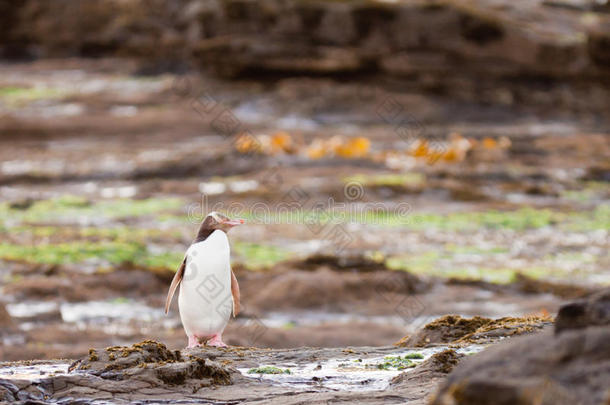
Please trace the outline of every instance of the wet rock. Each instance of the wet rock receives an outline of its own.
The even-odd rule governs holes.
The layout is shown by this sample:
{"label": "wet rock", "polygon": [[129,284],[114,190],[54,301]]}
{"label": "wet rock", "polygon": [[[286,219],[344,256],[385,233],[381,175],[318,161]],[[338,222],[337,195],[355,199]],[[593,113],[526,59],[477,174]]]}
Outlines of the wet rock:
{"label": "wet rock", "polygon": [[232,375],[237,372],[233,369],[219,364],[213,361],[204,353],[182,355],[179,351],[171,351],[163,344],[153,341],[144,341],[130,346],[118,346],[105,349],[91,349],[88,356],[73,363],[69,368],[67,374],[45,377],[33,380],[11,380],[12,385],[6,385],[3,379],[0,388],[0,394],[11,399],[10,395],[23,400],[37,400],[53,396],[57,399],[68,398],[82,398],[126,402],[133,398],[142,400],[159,399],[167,400],[181,398],[185,395],[192,395],[202,388],[233,384]]}
{"label": "wet rock", "polygon": [[606,22],[595,27],[589,31],[588,50],[590,56],[593,62],[601,68],[607,70],[610,63],[610,22]]}
{"label": "wet rock", "polygon": [[591,167],[588,169],[586,175],[582,178],[585,180],[597,181],[610,182],[610,163],[605,165],[600,165]]}
{"label": "wet rock", "polygon": [[551,282],[552,281],[539,280],[532,278],[517,272],[514,282],[509,286],[522,292],[530,294],[539,294],[550,293],[562,298],[573,299],[585,296],[592,291],[588,288],[571,284]]}
{"label": "wet rock", "polygon": [[13,323],[12,317],[10,315],[6,309],[4,305],[5,304],[0,303],[0,327],[5,328],[12,325]]}
{"label": "wet rock", "polygon": [[26,210],[28,209],[34,204],[35,200],[30,198],[26,198],[21,200],[11,202],[8,206],[12,209],[22,210]]}
{"label": "wet rock", "polygon": [[[263,401],[268,404],[337,403],[358,403],[377,404],[406,402],[423,405],[445,375],[445,369],[460,357],[451,351],[440,353],[413,370],[411,375],[396,381],[383,390],[378,389],[389,382],[394,373],[364,379],[361,372],[348,370],[336,365],[337,361],[348,363],[403,353],[403,349],[392,347],[318,348],[306,347],[274,350],[243,347],[214,348],[200,347],[181,351],[179,361],[176,353],[155,342],[148,341],[128,347],[120,347],[110,351],[118,353],[126,349],[130,359],[119,366],[120,370],[104,371],[106,365],[112,364],[104,350],[95,350],[76,364],[71,372],[38,378],[37,368],[43,363],[31,362],[27,364],[32,379],[0,379],[0,394],[7,390],[9,401],[13,397],[33,401],[70,402],[153,403],[257,403]],[[262,365],[272,365],[276,367],[293,369],[293,373],[284,381],[237,373],[234,368],[249,369]],[[212,364],[229,373],[231,384],[208,384],[214,380],[207,375],[218,371]],[[326,377],[327,367],[338,367],[347,374],[343,377]],[[314,376],[303,368],[313,365],[321,365]],[[22,363],[5,364],[4,367],[20,367]],[[303,383],[309,384],[304,391]]]}
{"label": "wet rock", "polygon": [[428,324],[411,336],[407,336],[396,344],[402,347],[421,347],[437,343],[483,343],[492,341],[499,338],[518,335],[540,331],[546,326],[551,326],[552,318],[535,316],[521,318],[505,317],[497,319],[493,319],[476,316],[472,318],[463,318],[457,315],[447,315]]}
{"label": "wet rock", "polygon": [[[33,299],[37,300],[61,297],[66,300],[73,302],[106,299],[115,297],[119,295],[130,297],[136,297],[149,296],[166,288],[163,274],[156,274],[151,271],[128,269],[118,269],[112,272],[89,274],[82,274],[64,266],[51,266],[46,271],[43,265],[31,267],[33,273],[47,273],[46,277],[37,275],[19,280],[9,284],[5,288],[5,293],[12,295],[19,299]],[[52,275],[60,272],[69,274],[69,278],[62,274]],[[73,288],[76,284],[80,288]]]}
{"label": "wet rock", "polygon": [[436,405],[487,404],[600,404],[608,398],[607,383],[610,379],[610,327],[594,327],[587,329],[570,331],[554,336],[550,330],[536,335],[516,338],[488,349],[483,352],[463,360],[442,385],[432,404]]}
{"label": "wet rock", "polygon": [[555,323],[555,332],[558,333],[573,329],[580,329],[592,326],[606,326],[610,325],[610,289],[606,289],[592,295],[588,298],[564,305],[560,308]]}
{"label": "wet rock", "polygon": [[181,355],[179,351],[171,351],[163,344],[149,340],[134,344],[130,347],[122,346],[117,346],[109,347],[102,351],[94,349],[90,349],[88,357],[79,360],[70,366],[70,370],[88,370],[88,372],[98,375],[111,370],[122,370],[138,366],[141,364],[164,362],[175,362],[181,360]]}
{"label": "wet rock", "polygon": [[490,348],[463,361],[448,377],[441,387],[432,403],[436,405],[484,404],[596,404],[607,403],[609,398],[608,383],[610,379],[610,288],[593,295],[587,299],[565,305],[561,308],[557,317],[558,328],[555,334],[550,330],[531,336],[519,337]]}
{"label": "wet rock", "polygon": [[363,256],[335,256],[319,254],[307,257],[306,259],[298,263],[294,263],[295,267],[313,270],[323,267],[328,267],[334,270],[343,271],[353,271],[366,272],[388,270],[384,263],[373,260]]}
{"label": "wet rock", "polygon": [[453,370],[464,356],[451,349],[448,349],[435,354],[417,366],[415,370],[403,373],[395,377],[391,381],[391,385],[401,385],[408,384],[418,379],[425,378],[431,378],[434,376],[448,374]]}
{"label": "wet rock", "polygon": [[13,384],[7,381],[4,381],[0,380],[0,401],[12,402],[17,401],[17,399],[14,394],[18,392],[18,388]]}
{"label": "wet rock", "polygon": [[584,286],[537,279],[528,276],[521,273],[516,273],[514,281],[508,284],[498,284],[480,280],[457,278],[450,278],[446,283],[450,285],[462,285],[473,286],[498,293],[511,294],[517,294],[521,293],[530,294],[552,294],[558,297],[566,299],[574,299],[583,297],[595,291],[595,289]]}
{"label": "wet rock", "polygon": [[347,309],[355,302],[366,300],[375,300],[380,301],[388,297],[395,296],[403,299],[417,292],[425,291],[429,286],[414,276],[406,272],[396,271],[383,271],[359,273],[355,272],[351,273],[333,271],[326,269],[321,269],[314,271],[288,271],[277,274],[267,275],[248,281],[243,294],[252,297],[251,305],[259,309],[292,308],[312,309],[310,308]]}
{"label": "wet rock", "polygon": [[[527,8],[513,7],[509,1],[500,1],[496,7],[460,0],[431,4],[426,2],[369,3],[351,2],[345,3],[329,2],[309,3],[273,0],[257,3],[234,0],[220,2],[149,0],[106,0],[97,2],[20,0],[17,7],[0,3],[4,24],[0,24],[0,54],[40,56],[122,56],[135,57],[170,68],[192,62],[225,76],[271,74],[335,74],[354,73],[374,75],[380,73],[402,79],[422,88],[452,93],[462,98],[505,103],[507,92],[496,92],[499,85],[508,87],[509,100],[516,99],[556,106],[567,102],[573,109],[586,102],[588,108],[604,112],[608,93],[608,23],[601,12],[607,8],[591,8],[585,25],[582,11],[571,7],[563,8],[549,7],[545,0],[533,1]],[[532,77],[547,79],[551,89],[532,96]],[[523,25],[521,21],[536,21],[540,23]]]}
{"label": "wet rock", "polygon": [[76,362],[70,366],[70,371],[85,371],[90,374],[106,379],[115,380],[125,380],[137,376],[141,379],[154,377],[165,384],[174,385],[182,385],[191,380],[197,380],[198,386],[211,385],[226,385],[231,383],[231,372],[206,358],[190,355],[183,357],[180,351],[169,351],[164,344],[148,340],[133,345],[129,347],[121,346],[108,347],[104,350],[91,349],[88,356]]}

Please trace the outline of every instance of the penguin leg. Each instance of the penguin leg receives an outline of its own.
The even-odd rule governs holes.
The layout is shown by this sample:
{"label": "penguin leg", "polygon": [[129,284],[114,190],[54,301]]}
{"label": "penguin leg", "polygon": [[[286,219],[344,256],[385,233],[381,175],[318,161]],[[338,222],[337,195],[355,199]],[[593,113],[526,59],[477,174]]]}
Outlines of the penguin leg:
{"label": "penguin leg", "polygon": [[191,348],[199,346],[199,341],[196,335],[188,335],[188,344],[187,348]]}
{"label": "penguin leg", "polygon": [[214,334],[207,343],[207,345],[217,347],[227,347],[227,346],[222,340],[221,333],[216,333],[218,334]]}

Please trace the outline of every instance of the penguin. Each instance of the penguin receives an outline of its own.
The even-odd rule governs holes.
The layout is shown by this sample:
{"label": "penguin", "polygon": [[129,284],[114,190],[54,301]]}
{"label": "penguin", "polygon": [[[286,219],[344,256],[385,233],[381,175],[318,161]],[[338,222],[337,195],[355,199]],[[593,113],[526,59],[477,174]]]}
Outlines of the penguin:
{"label": "penguin", "polygon": [[236,316],[240,309],[240,292],[238,283],[230,265],[230,248],[227,233],[232,227],[245,223],[243,219],[232,220],[223,214],[211,211],[201,223],[197,236],[186,252],[185,256],[171,283],[166,300],[165,311],[167,315],[175,291],[180,286],[178,302],[181,321],[188,338],[188,348],[199,346],[202,342],[206,345],[220,347],[227,347],[222,340],[222,334],[229,320],[231,315]]}

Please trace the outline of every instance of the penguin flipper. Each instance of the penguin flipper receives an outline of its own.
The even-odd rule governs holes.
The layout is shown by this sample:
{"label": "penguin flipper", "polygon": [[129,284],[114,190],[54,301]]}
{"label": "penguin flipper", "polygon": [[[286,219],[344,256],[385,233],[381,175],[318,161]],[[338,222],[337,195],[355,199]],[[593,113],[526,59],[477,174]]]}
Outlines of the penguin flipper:
{"label": "penguin flipper", "polygon": [[169,310],[170,305],[175,292],[181,281],[184,275],[185,268],[186,264],[186,256],[180,267],[174,276],[170,286],[166,300],[165,309],[165,314],[167,314]]}
{"label": "penguin flipper", "polygon": [[237,316],[237,315],[240,311],[240,291],[238,283],[235,275],[233,271],[231,269],[231,290],[233,301],[233,317]]}

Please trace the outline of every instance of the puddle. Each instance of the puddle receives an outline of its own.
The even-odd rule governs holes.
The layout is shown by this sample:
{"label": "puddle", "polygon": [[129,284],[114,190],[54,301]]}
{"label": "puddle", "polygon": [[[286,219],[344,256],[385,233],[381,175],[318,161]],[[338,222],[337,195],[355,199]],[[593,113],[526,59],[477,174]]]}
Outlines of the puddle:
{"label": "puddle", "polygon": [[100,322],[109,319],[132,320],[136,319],[141,321],[148,322],[162,318],[165,315],[161,309],[155,309],[141,303],[128,301],[129,302],[123,302],[91,301],[92,302],[74,303],[70,303],[62,304],[60,308],[63,320],[66,322]]}
{"label": "puddle", "polygon": [[4,378],[14,380],[24,380],[33,381],[51,376],[68,375],[68,371],[69,363],[55,363],[51,364],[37,364],[1,367],[0,365],[0,378]]}
{"label": "puddle", "polygon": [[405,326],[405,320],[399,316],[371,316],[354,314],[322,312],[314,311],[304,311],[296,313],[292,312],[288,313],[280,312],[269,312],[266,317],[259,319],[268,327],[277,328],[281,328],[299,326],[316,326],[327,323],[340,324],[347,324],[355,322],[372,323],[383,325],[388,325]]}
{"label": "puddle", "polygon": [[[403,356],[416,353],[423,355],[423,359],[416,359],[410,360],[417,365],[428,359],[434,354],[449,348],[445,346],[418,350],[407,350],[396,352],[386,356],[367,358],[354,357],[347,359],[332,359],[316,363],[301,365],[287,363],[279,365],[264,364],[259,366],[265,367],[267,366],[290,370],[290,374],[248,374],[249,368],[237,368],[246,377],[265,380],[282,386],[300,389],[309,389],[313,386],[332,390],[351,391],[369,391],[384,390],[389,386],[391,379],[400,374],[415,369],[413,368],[399,370],[395,368],[385,369],[379,369],[375,366],[385,363],[387,357]],[[486,346],[480,345],[473,345],[455,350],[459,353],[469,354],[481,351]]]}
{"label": "puddle", "polygon": [[96,301],[73,303],[66,303],[58,304],[54,302],[41,302],[33,301],[8,304],[6,308],[10,315],[15,318],[29,318],[57,311],[59,311],[64,322],[71,323],[85,322],[86,323],[104,323],[109,320],[118,321],[129,321],[136,320],[144,322],[151,322],[164,318],[163,310],[150,307],[142,303],[127,300],[125,301]]}

